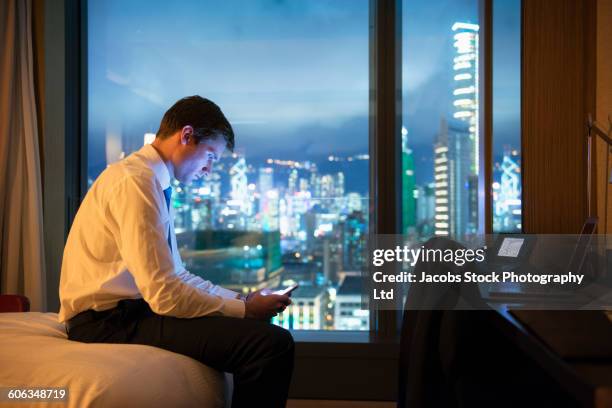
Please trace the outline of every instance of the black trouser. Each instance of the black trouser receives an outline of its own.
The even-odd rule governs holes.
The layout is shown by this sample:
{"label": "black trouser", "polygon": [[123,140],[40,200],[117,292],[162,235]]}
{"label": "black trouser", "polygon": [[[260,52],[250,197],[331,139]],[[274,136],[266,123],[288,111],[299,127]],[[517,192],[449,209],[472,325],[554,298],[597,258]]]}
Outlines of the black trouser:
{"label": "black trouser", "polygon": [[70,328],[68,335],[68,339],[82,342],[143,344],[161,348],[191,357],[210,367],[220,371],[232,373],[234,378],[234,390],[232,398],[232,407],[285,407],[294,362],[294,345],[292,336],[287,330],[263,321],[219,316],[209,316],[187,319],[156,315],[143,299],[121,300],[116,308],[102,312],[94,312],[92,320]]}

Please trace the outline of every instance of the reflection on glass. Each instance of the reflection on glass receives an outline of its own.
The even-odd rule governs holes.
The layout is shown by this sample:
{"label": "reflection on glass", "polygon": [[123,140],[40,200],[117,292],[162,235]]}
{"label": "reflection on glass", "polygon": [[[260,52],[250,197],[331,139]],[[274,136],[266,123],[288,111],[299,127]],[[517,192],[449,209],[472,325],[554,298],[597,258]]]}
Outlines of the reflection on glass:
{"label": "reflection on glass", "polygon": [[172,204],[179,248],[187,269],[227,288],[244,292],[263,287],[284,287],[296,282],[301,285],[293,294],[293,305],[273,322],[288,328],[369,330],[369,313],[360,309],[361,277],[365,264],[369,201],[368,180],[368,0],[276,2],[265,0],[231,1],[88,1],[88,180],[90,184],[107,165],[151,142],[165,110],[181,97],[198,93],[218,103],[234,127],[238,149],[221,160],[208,180],[198,180],[188,187],[175,182]]}

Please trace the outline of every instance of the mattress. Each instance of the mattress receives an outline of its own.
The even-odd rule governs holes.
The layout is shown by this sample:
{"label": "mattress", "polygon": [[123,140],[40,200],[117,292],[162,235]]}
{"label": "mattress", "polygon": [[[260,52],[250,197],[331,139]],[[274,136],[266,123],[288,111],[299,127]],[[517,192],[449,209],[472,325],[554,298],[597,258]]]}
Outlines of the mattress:
{"label": "mattress", "polygon": [[0,313],[0,387],[18,387],[22,389],[36,387],[65,387],[68,392],[67,402],[36,402],[28,403],[0,402],[0,407],[11,406],[44,408],[49,407],[90,408],[105,407],[223,407],[225,399],[225,382],[223,373],[208,367],[191,358],[151,346],[123,344],[83,343],[68,340],[63,324],[58,322],[56,313],[29,312],[25,313]]}

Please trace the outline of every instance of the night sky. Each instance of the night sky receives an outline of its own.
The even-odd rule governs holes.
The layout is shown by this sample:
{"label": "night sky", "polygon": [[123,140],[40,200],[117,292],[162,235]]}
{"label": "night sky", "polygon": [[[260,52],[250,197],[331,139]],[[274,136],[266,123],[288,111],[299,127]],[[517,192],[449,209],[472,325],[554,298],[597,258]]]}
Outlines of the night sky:
{"label": "night sky", "polygon": [[[165,110],[182,96],[198,94],[216,101],[235,128],[238,148],[249,158],[260,160],[268,157],[316,161],[330,154],[345,155],[368,152],[369,31],[368,0],[313,0],[309,1],[249,0],[212,0],[151,1],[89,0],[88,5],[89,168],[93,176],[104,167],[105,136],[109,131],[141,145],[144,132],[155,132]],[[404,121],[415,156],[417,183],[431,180],[432,145],[441,117],[449,117],[452,110],[452,24],[457,21],[478,23],[477,0],[403,1],[403,101]],[[496,0],[495,4],[494,67],[494,118],[496,151],[504,144],[519,145],[520,8],[518,0]]]}

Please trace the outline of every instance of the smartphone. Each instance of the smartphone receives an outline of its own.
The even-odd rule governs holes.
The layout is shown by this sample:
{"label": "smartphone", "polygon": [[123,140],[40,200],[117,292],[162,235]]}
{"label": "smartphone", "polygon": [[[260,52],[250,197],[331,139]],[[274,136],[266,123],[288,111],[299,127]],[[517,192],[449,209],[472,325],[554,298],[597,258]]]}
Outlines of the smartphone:
{"label": "smartphone", "polygon": [[294,284],[284,289],[278,290],[273,292],[273,294],[282,295],[288,295],[300,286],[298,284]]}

